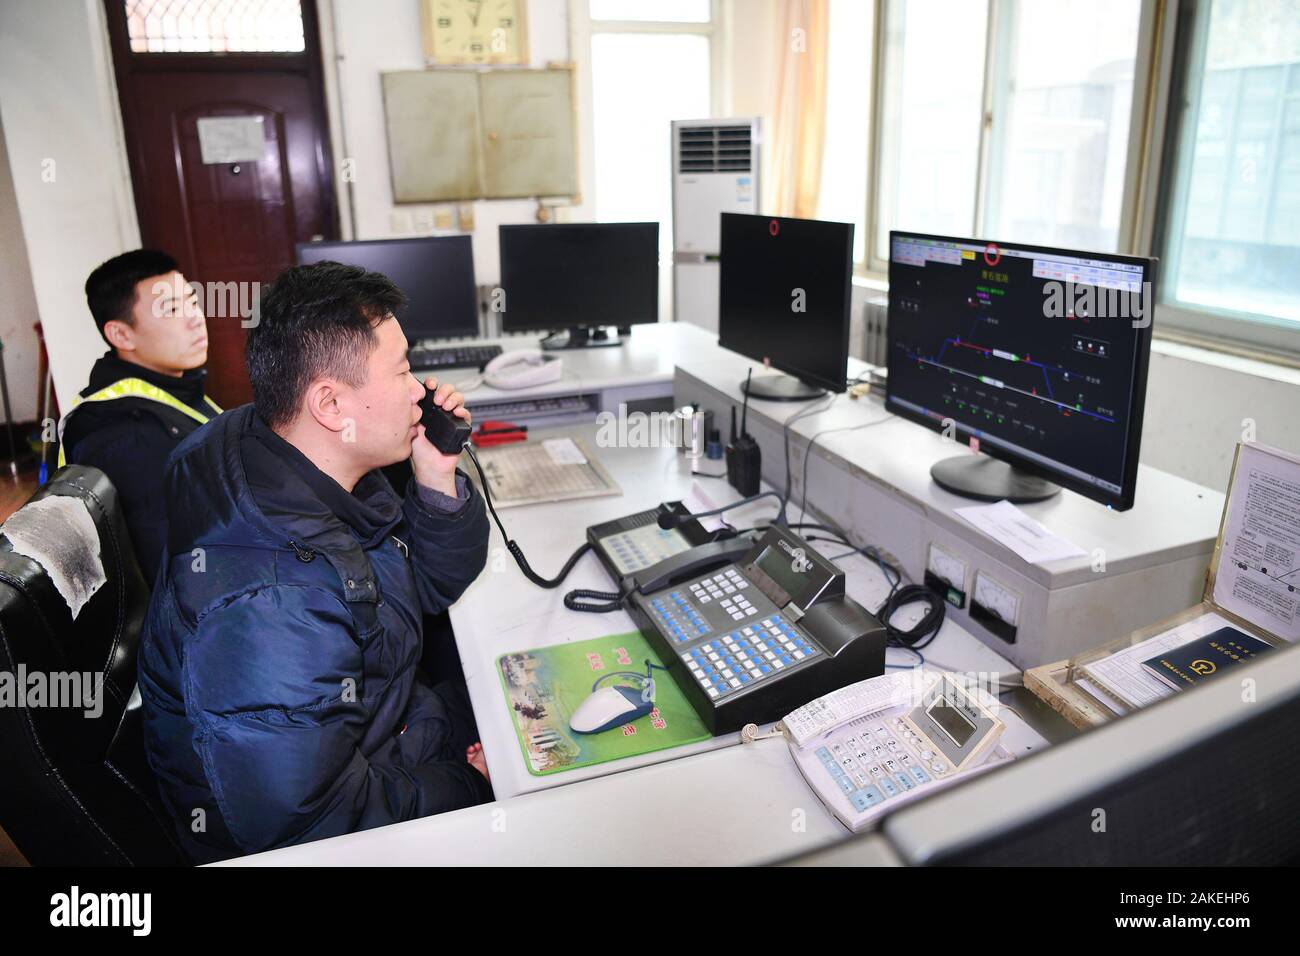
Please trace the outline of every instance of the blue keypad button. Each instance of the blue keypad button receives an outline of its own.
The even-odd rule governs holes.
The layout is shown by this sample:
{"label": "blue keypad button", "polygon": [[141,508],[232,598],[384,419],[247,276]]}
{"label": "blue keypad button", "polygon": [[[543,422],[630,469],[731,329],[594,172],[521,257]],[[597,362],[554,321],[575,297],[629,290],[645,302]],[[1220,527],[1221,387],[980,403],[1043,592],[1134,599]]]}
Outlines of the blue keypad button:
{"label": "blue keypad button", "polygon": [[906,773],[894,776],[899,785],[905,790],[912,790],[916,785]]}
{"label": "blue keypad button", "polygon": [[868,807],[884,802],[885,798],[877,787],[873,785],[858,791],[868,799]]}
{"label": "blue keypad button", "polygon": [[847,776],[841,775],[836,778],[836,781],[846,796],[854,792],[856,785]]}
{"label": "blue keypad button", "polygon": [[919,783],[923,784],[929,782],[931,778],[919,767],[911,767],[910,771],[915,780]]}
{"label": "blue keypad button", "polygon": [[899,792],[897,785],[888,777],[882,777],[878,782],[880,788],[887,797],[895,797]]}

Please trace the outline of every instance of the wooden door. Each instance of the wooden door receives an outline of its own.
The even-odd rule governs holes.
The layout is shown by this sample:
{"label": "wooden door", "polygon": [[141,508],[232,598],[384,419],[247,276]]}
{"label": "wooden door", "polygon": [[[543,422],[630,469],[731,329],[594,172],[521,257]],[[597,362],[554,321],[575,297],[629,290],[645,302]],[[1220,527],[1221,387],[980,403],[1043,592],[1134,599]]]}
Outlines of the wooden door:
{"label": "wooden door", "polygon": [[[186,277],[201,284],[209,326],[209,394],[225,408],[251,400],[243,352],[248,316],[235,306],[247,306],[257,291],[295,261],[295,243],[338,236],[314,3],[302,0],[303,51],[282,53],[142,52],[138,35],[133,46],[126,7],[135,15],[148,3],[105,0],[143,245],[167,252],[177,259]],[[198,120],[208,117],[261,117],[264,141],[261,159],[237,163],[205,163],[201,154]]]}

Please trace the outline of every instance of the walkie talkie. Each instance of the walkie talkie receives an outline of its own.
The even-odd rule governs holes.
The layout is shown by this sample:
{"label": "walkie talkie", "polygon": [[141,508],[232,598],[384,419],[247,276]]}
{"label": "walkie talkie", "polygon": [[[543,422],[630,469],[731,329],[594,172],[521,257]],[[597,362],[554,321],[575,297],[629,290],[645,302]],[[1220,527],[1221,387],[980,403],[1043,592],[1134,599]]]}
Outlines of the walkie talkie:
{"label": "walkie talkie", "polygon": [[424,426],[426,438],[444,455],[460,454],[473,432],[470,423],[438,406],[434,400],[435,391],[426,387],[426,394],[418,403],[422,413],[421,422]]}
{"label": "walkie talkie", "polygon": [[736,431],[735,408],[731,407],[731,438],[725,452],[728,482],[744,497],[749,497],[758,493],[760,487],[761,467],[761,451],[756,441],[747,433],[747,409],[750,383],[752,376],[752,367],[748,372],[744,390],[745,395],[739,436]]}

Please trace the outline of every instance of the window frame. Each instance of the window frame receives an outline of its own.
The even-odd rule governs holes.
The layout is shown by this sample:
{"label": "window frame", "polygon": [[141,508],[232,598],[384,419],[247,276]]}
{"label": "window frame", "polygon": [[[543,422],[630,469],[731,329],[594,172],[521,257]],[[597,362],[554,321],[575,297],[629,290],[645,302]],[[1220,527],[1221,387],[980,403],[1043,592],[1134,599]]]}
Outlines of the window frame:
{"label": "window frame", "polygon": [[578,204],[584,212],[594,212],[595,204],[594,168],[595,145],[595,118],[592,92],[593,82],[592,37],[599,33],[670,34],[700,35],[707,38],[709,46],[709,96],[710,110],[713,116],[722,116],[730,64],[725,60],[726,40],[725,0],[710,0],[710,19],[707,23],[674,21],[598,20],[591,19],[589,0],[569,0],[568,7],[573,60],[577,69],[580,130],[582,134],[581,161],[585,172],[580,172],[583,193]]}
{"label": "window frame", "polygon": [[[1209,22],[1209,3],[1177,2],[1165,39],[1168,51],[1169,75],[1165,78],[1161,135],[1163,156],[1154,163],[1156,187],[1149,192],[1148,222],[1144,237],[1152,254],[1165,258],[1173,243],[1182,241],[1175,233],[1174,212],[1179,187],[1192,163],[1183,117],[1198,108],[1191,80],[1203,70],[1204,38]],[[1201,308],[1173,301],[1173,276],[1168,268],[1159,272],[1155,312],[1156,336],[1188,344],[1291,366],[1300,365],[1300,324],[1289,328],[1284,321],[1226,309]]]}
{"label": "window frame", "polygon": [[[1147,161],[1149,139],[1145,132],[1151,124],[1153,77],[1159,51],[1159,22],[1166,0],[1140,0],[1139,31],[1135,55],[1134,84],[1126,155],[1121,218],[1115,253],[1131,255],[1144,255],[1138,233],[1140,220],[1138,201],[1144,182],[1142,172]],[[882,167],[885,138],[883,102],[890,64],[886,64],[887,31],[891,7],[904,0],[875,0],[876,17],[873,50],[869,159],[864,262],[855,264],[855,274],[864,279],[887,280],[889,250],[879,242],[881,206],[880,183],[876,174]],[[988,6],[982,93],[973,222],[973,235],[985,234],[990,190],[991,161],[1000,120],[994,107],[999,68],[1006,55],[1011,33],[1013,3],[1006,0],[985,0]]]}

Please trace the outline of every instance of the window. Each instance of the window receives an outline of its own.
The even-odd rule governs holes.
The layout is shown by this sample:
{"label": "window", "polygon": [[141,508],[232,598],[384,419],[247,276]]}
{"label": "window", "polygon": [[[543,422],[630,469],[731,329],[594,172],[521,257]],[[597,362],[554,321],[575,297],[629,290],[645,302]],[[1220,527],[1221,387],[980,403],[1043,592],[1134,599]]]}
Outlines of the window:
{"label": "window", "polygon": [[131,52],[137,53],[213,52],[301,52],[305,50],[302,12],[299,0],[125,0],[125,9]]}
{"label": "window", "polygon": [[1294,4],[1278,0],[1217,0],[1198,6],[1184,38],[1181,110],[1170,108],[1172,158],[1166,178],[1161,303],[1170,307],[1160,318],[1194,332],[1243,341],[1267,348],[1300,351],[1300,21]]}
{"label": "window", "polygon": [[871,99],[870,95],[873,36],[873,4],[857,0],[830,0],[827,75],[826,127],[817,215],[821,219],[855,224],[853,261],[860,265],[864,260],[866,241],[867,176],[863,173],[868,167]]}
{"label": "window", "polygon": [[873,199],[874,227],[869,263],[878,272],[886,269],[889,230],[900,229],[1117,252],[1130,148],[1129,133],[1142,5],[1135,0],[885,0],[885,35],[877,45],[882,55],[878,166]]}
{"label": "window", "polygon": [[887,259],[889,231],[899,229],[964,236],[974,231],[988,3],[975,0],[896,0],[887,3],[880,163],[877,182],[876,255],[882,264]]}
{"label": "window", "polygon": [[[985,235],[1044,245],[1101,251],[1118,251],[1141,4],[1129,0],[1021,0],[1008,6],[998,25],[1002,68],[995,70],[986,208],[982,230]],[[1069,37],[1068,55],[1062,55],[1061,38]]]}
{"label": "window", "polygon": [[595,212],[599,221],[659,221],[660,242],[665,261],[671,261],[672,234],[670,133],[672,120],[713,116],[713,6],[710,0],[590,0],[590,11]]}

